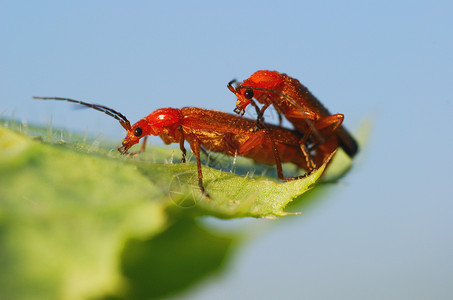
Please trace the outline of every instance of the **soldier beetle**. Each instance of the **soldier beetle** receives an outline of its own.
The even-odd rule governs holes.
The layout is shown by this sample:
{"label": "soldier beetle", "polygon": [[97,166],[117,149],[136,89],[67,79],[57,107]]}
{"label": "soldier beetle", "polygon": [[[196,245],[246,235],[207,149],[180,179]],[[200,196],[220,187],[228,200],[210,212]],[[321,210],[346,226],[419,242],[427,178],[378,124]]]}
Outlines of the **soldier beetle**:
{"label": "soldier beetle", "polygon": [[[321,152],[327,157],[331,155],[339,145],[352,159],[358,151],[358,144],[349,132],[341,125],[344,118],[344,114],[331,114],[309,90],[296,79],[282,73],[275,71],[262,70],[256,72],[234,88],[232,84],[237,80],[230,81],[227,86],[230,91],[234,93],[237,97],[236,107],[234,111],[239,114],[243,115],[246,107],[250,104],[255,107],[258,115],[257,120],[258,124],[264,121],[263,115],[265,110],[272,104],[277,112],[281,121],[281,113],[292,123],[294,127],[303,137],[300,142],[301,148],[308,160],[310,165],[314,168],[318,166],[316,162],[312,157],[312,149],[316,149]],[[263,105],[260,110],[257,104],[253,101],[253,98]]]}
{"label": "soldier beetle", "polygon": [[[165,144],[178,143],[182,152],[182,162],[185,162],[186,152],[184,142],[187,141],[196,157],[198,174],[198,185],[203,195],[210,197],[203,187],[200,153],[203,149],[232,156],[240,155],[252,159],[257,162],[272,165],[276,165],[278,177],[282,180],[293,180],[307,176],[284,177],[281,163],[292,163],[308,172],[312,170],[299,146],[301,136],[297,131],[285,129],[281,127],[268,124],[265,125],[266,129],[256,131],[256,121],[219,111],[192,107],[187,107],[179,109],[171,108],[164,108],[158,109],[132,125],[124,115],[110,108],[104,106],[66,98],[52,97],[33,97],[34,99],[67,101],[83,105],[105,113],[119,121],[121,125],[126,131],[126,136],[118,150],[123,154],[128,154],[128,150],[143,138],[142,152],[145,148],[146,139],[148,135],[159,136]],[[326,157],[320,152],[314,152],[314,160],[321,165]]]}

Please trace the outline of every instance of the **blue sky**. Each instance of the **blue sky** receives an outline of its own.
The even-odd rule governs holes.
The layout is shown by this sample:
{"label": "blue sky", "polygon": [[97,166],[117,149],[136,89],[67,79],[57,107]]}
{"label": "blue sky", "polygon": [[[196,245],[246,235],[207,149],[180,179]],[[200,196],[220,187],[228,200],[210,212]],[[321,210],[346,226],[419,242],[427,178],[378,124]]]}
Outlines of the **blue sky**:
{"label": "blue sky", "polygon": [[65,103],[31,101],[33,95],[68,97],[106,105],[122,112],[133,122],[158,108],[195,106],[233,112],[235,99],[225,86],[233,77],[241,80],[260,69],[278,70],[301,80],[332,112],[345,113],[345,125],[353,131],[358,129],[363,119],[372,119],[374,123],[370,138],[358,158],[353,170],[340,185],[331,189],[317,206],[299,216],[284,221],[246,220],[249,226],[273,226],[271,231],[256,238],[235,257],[227,274],[192,292],[192,298],[250,295],[266,297],[346,298],[351,299],[451,298],[453,271],[453,194],[452,190],[453,114],[453,32],[452,4],[448,1],[277,1],[175,2],[153,1],[38,1],[32,2],[0,1],[0,112],[3,116],[45,125],[52,121],[55,126],[120,140],[125,133],[116,121],[95,111],[73,109],[72,105]]}

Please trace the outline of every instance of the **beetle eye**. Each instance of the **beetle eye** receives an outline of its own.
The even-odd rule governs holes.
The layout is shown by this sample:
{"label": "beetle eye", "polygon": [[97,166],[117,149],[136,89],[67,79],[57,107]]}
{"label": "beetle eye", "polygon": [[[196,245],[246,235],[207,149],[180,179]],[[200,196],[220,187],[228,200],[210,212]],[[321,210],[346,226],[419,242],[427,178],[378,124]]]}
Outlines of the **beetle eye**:
{"label": "beetle eye", "polygon": [[252,99],[254,95],[253,90],[249,88],[245,90],[244,93],[244,97],[247,99]]}
{"label": "beetle eye", "polygon": [[137,127],[134,131],[134,135],[137,137],[140,137],[142,134],[142,129],[138,127],[138,129]]}

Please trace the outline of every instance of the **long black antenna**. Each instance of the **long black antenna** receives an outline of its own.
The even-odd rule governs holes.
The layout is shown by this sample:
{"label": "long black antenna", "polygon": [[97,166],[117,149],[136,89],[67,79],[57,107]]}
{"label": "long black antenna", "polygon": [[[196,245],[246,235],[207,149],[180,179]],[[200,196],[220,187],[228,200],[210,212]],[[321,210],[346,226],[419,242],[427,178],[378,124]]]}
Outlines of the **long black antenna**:
{"label": "long black antenna", "polygon": [[108,115],[114,118],[120,122],[121,126],[127,130],[130,130],[131,128],[130,122],[128,120],[124,115],[112,109],[102,105],[93,104],[77,100],[69,99],[70,98],[52,97],[40,97],[34,96],[33,99],[42,100],[51,100],[66,101],[83,105],[94,109],[103,112]]}

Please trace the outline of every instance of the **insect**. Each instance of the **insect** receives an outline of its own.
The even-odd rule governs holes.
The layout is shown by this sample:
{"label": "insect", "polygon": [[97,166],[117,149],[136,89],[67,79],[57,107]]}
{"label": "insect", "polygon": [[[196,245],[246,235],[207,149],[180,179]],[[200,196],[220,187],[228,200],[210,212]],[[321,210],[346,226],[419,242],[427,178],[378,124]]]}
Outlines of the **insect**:
{"label": "insect", "polygon": [[[274,71],[262,70],[254,73],[247,79],[233,87],[235,80],[229,81],[228,86],[229,90],[234,93],[237,97],[236,107],[234,111],[239,114],[243,115],[247,106],[250,104],[255,107],[258,115],[257,122],[262,124],[264,111],[272,104],[277,112],[281,121],[281,114],[283,114],[303,136],[300,142],[301,148],[310,165],[315,168],[318,164],[311,156],[311,150],[316,148],[327,157],[331,155],[339,145],[352,159],[358,151],[358,144],[349,132],[341,125],[344,118],[344,114],[331,114],[310,91],[297,80],[287,75]],[[253,98],[263,105],[260,110],[257,104],[253,101]]]}
{"label": "insect", "polygon": [[[186,162],[186,150],[184,144],[186,140],[189,144],[191,149],[196,157],[198,174],[198,185],[203,195],[210,197],[203,187],[200,153],[203,149],[232,156],[238,155],[250,158],[258,162],[270,165],[276,165],[278,177],[283,180],[293,180],[306,176],[284,177],[281,163],[289,162],[307,171],[311,171],[299,146],[300,135],[297,131],[285,129],[278,126],[266,124],[266,129],[255,131],[256,121],[219,111],[192,107],[187,107],[179,109],[173,108],[164,108],[158,109],[132,125],[124,115],[110,108],[104,106],[66,98],[50,97],[33,97],[34,99],[67,101],[83,105],[105,113],[119,121],[121,125],[126,131],[126,136],[122,141],[122,145],[117,149],[123,154],[127,154],[129,149],[143,138],[142,152],[145,147],[147,135],[159,136],[165,144],[178,143],[182,152],[182,162]],[[317,163],[322,164],[325,157],[317,151],[313,157]]]}

